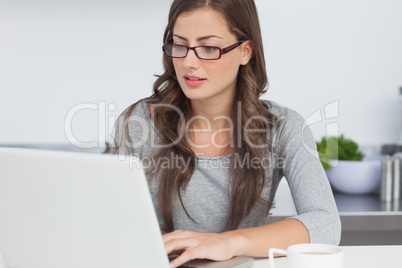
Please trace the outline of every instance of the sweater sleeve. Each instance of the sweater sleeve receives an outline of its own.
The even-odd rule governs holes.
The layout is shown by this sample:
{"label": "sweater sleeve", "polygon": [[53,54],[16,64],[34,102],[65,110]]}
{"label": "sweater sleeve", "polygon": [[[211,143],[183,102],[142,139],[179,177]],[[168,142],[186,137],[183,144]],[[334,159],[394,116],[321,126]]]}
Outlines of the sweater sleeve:
{"label": "sweater sleeve", "polygon": [[151,127],[150,117],[147,113],[147,107],[146,98],[133,104],[122,113],[117,120],[115,124],[114,142],[114,146],[118,148],[118,154],[123,155],[135,155],[139,157],[142,157],[143,146],[148,143],[152,142],[150,133]]}
{"label": "sweater sleeve", "polygon": [[282,151],[283,163],[283,173],[289,185],[298,215],[291,217],[303,223],[309,233],[310,243],[340,244],[341,224],[339,215],[328,179],[319,159],[315,141],[311,131],[302,116],[293,110],[287,109],[279,137],[279,146]]}

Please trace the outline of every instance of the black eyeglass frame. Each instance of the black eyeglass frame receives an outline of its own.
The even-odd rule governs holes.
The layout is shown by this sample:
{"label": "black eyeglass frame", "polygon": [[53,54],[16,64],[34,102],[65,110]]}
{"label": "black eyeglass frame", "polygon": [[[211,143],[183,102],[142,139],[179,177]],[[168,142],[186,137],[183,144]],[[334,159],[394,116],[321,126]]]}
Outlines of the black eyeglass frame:
{"label": "black eyeglass frame", "polygon": [[[231,51],[239,46],[243,43],[249,39],[246,39],[224,48],[220,48],[215,46],[200,46],[190,47],[183,45],[179,45],[171,43],[165,43],[162,47],[162,49],[164,53],[167,57],[174,58],[183,58],[187,57],[189,50],[193,50],[197,58],[204,60],[217,60],[221,58],[221,56]],[[217,58],[211,59],[207,59],[200,57],[197,53],[195,49],[199,47],[202,47],[215,48],[219,50],[219,57]],[[166,52],[165,50],[168,45],[175,45],[180,46],[187,49],[186,53],[184,56],[178,57],[169,56]]]}

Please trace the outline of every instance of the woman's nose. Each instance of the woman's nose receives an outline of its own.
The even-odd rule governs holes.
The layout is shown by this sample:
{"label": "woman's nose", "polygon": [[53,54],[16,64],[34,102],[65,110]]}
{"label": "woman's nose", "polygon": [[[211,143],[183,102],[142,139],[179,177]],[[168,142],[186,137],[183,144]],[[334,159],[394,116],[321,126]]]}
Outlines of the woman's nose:
{"label": "woman's nose", "polygon": [[196,56],[195,51],[190,49],[188,52],[186,57],[185,57],[183,62],[183,66],[187,68],[198,68],[200,63],[200,59]]}

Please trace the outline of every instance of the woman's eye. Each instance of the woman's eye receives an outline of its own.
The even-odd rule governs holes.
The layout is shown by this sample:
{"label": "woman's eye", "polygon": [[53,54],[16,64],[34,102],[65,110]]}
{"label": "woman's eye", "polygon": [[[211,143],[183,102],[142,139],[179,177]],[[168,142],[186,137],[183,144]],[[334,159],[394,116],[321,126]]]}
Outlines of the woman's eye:
{"label": "woman's eye", "polygon": [[187,51],[187,50],[186,46],[180,45],[176,45],[175,43],[172,47],[172,53],[180,56],[186,53]]}
{"label": "woman's eye", "polygon": [[219,48],[215,47],[205,46],[204,49],[205,47],[205,51],[209,52],[213,52],[217,50]]}
{"label": "woman's eye", "polygon": [[174,49],[176,50],[180,50],[185,49],[185,46],[181,45],[174,44]]}

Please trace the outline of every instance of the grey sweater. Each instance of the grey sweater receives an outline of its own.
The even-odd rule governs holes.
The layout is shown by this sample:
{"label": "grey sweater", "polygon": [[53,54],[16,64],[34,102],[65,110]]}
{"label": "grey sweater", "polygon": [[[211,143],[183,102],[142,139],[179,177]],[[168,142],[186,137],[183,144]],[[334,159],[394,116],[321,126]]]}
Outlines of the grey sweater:
{"label": "grey sweater", "polygon": [[[278,128],[271,131],[267,136],[273,144],[272,156],[261,163],[266,167],[266,176],[269,182],[264,188],[262,194],[264,199],[273,202],[279,181],[284,177],[289,185],[298,215],[291,217],[303,223],[309,233],[311,243],[320,243],[339,244],[340,240],[341,226],[340,219],[328,180],[319,160],[314,138],[309,128],[304,125],[304,119],[296,112],[270,101],[264,101],[268,106],[271,112],[278,116],[282,122]],[[195,221],[190,220],[177,199],[173,204],[173,220],[175,229],[203,232],[220,232],[225,225],[230,205],[230,189],[228,180],[229,162],[234,160],[236,164],[245,165],[251,163],[251,159],[231,154],[217,157],[198,156],[198,163],[191,179],[182,196],[183,201],[187,211]],[[151,120],[150,113],[146,104],[147,98],[140,101],[131,114],[126,141],[130,145],[121,148],[120,153],[138,156],[142,161],[145,168],[161,168],[165,165],[173,164],[162,159],[156,160],[153,156],[157,149],[155,145],[160,144],[160,138]],[[242,221],[239,228],[246,228],[264,225],[269,223],[269,216],[261,215],[257,209],[253,209]],[[157,189],[160,178],[151,181],[149,185],[159,223],[163,225],[163,220],[157,206]],[[118,143],[118,138],[119,128],[115,137]],[[183,161],[181,158],[175,161]]]}

